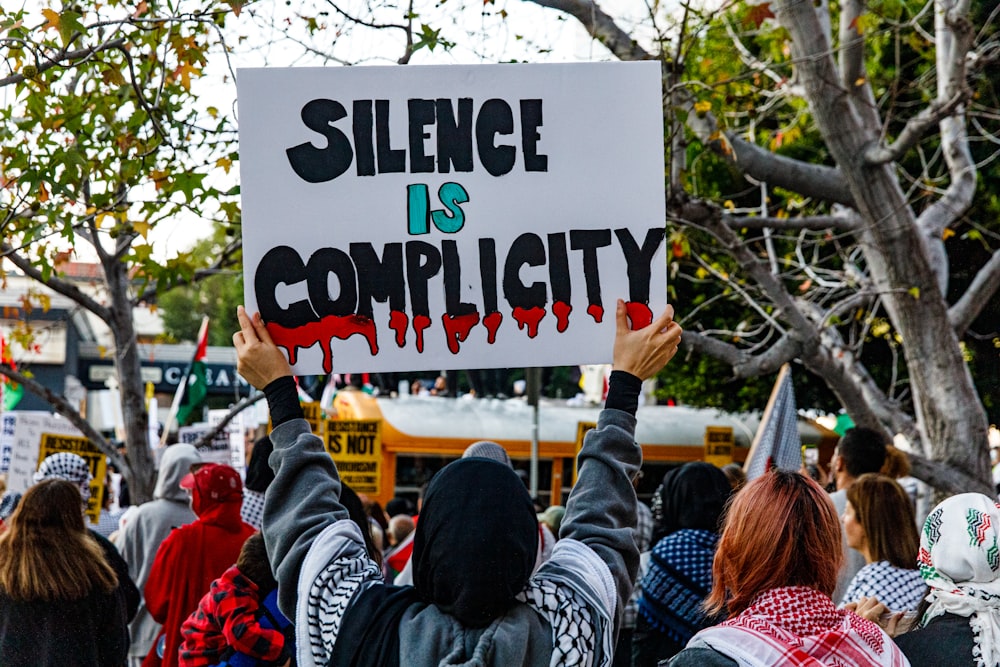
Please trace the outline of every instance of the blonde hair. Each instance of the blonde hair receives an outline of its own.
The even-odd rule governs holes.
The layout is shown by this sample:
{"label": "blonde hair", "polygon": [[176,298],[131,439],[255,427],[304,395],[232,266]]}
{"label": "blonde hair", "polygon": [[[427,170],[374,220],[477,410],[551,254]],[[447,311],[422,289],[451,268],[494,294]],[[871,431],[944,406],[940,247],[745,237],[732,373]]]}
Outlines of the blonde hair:
{"label": "blonde hair", "polygon": [[77,486],[64,480],[48,479],[40,482],[28,490],[7,523],[8,528],[0,537],[0,589],[13,600],[21,602],[36,601],[78,600],[96,591],[109,593],[118,585],[117,575],[108,563],[101,546],[85,529],[81,507],[81,495]]}

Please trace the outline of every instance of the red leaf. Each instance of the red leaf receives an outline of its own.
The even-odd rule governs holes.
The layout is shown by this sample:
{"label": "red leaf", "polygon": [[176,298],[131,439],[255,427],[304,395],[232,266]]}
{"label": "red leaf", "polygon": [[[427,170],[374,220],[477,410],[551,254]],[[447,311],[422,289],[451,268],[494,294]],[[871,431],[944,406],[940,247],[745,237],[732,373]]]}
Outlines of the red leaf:
{"label": "red leaf", "polygon": [[747,24],[753,24],[755,28],[759,28],[762,23],[767,19],[771,18],[775,18],[775,14],[771,11],[769,2],[765,2],[751,7],[744,21]]}

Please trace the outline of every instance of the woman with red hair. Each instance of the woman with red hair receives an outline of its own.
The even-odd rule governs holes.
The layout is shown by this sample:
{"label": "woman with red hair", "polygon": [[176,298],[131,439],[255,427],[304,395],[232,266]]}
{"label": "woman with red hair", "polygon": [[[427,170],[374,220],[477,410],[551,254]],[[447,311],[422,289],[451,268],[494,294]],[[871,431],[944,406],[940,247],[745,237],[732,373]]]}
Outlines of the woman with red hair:
{"label": "woman with red hair", "polygon": [[831,598],[842,559],[840,523],[831,500],[816,482],[798,473],[774,470],[752,481],[735,496],[727,514],[713,564],[713,588],[705,603],[708,614],[728,613],[728,619],[717,626],[700,631],[669,664],[673,667],[793,666],[818,667],[829,665],[860,667],[881,666],[903,667],[909,664],[892,640],[874,623],[845,610],[837,609]]}

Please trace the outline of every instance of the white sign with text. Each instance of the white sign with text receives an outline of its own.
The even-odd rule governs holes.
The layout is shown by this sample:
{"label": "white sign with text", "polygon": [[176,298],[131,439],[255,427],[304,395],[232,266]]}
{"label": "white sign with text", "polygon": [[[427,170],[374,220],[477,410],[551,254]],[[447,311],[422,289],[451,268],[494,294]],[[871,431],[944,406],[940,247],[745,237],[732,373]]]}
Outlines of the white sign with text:
{"label": "white sign with text", "polygon": [[246,306],[262,315],[275,342],[286,351],[297,374],[561,365],[610,362],[616,298],[625,299],[634,326],[646,324],[666,306],[663,129],[660,64],[652,63],[249,69],[239,71],[240,158]]}

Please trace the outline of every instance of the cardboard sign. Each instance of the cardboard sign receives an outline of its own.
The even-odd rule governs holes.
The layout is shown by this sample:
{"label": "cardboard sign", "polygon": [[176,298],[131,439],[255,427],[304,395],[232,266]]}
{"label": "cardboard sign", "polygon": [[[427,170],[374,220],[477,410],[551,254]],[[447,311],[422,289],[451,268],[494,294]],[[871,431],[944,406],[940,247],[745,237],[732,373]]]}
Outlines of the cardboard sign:
{"label": "cardboard sign", "polygon": [[335,462],[342,481],[357,493],[364,493],[378,496],[381,492],[381,465],[382,459],[381,420],[342,420],[336,419],[326,421],[324,443],[327,451]]}
{"label": "cardboard sign", "polygon": [[634,325],[645,325],[666,306],[665,219],[661,73],[659,62],[534,65],[248,69],[239,71],[240,151],[246,306],[261,313],[275,342],[286,352],[296,374],[563,365],[610,362],[617,297],[626,301]]}
{"label": "cardboard sign", "polygon": [[11,411],[2,414],[2,429],[0,429],[0,462],[0,472],[7,472],[7,487],[9,491],[23,494],[33,483],[33,476],[37,469],[40,460],[39,455],[42,435],[45,433],[83,437],[80,431],[63,417],[45,412],[37,411]]}
{"label": "cardboard sign", "polygon": [[733,449],[735,445],[733,427],[709,426],[705,428],[704,443],[704,460],[716,466],[721,467],[733,461]]}
{"label": "cardboard sign", "polygon": [[[220,433],[216,434],[210,443],[198,447],[202,462],[228,465],[242,471],[245,466],[245,445],[244,422],[242,414],[238,414]],[[208,433],[223,419],[229,414],[228,410],[208,410],[209,422],[202,422],[183,427],[178,430],[178,442],[186,444],[194,444]]]}
{"label": "cardboard sign", "polygon": [[68,452],[78,455],[87,461],[92,479],[90,483],[90,495],[85,513],[90,519],[91,523],[96,525],[99,521],[105,488],[106,464],[106,455],[98,450],[87,437],[47,433],[42,433],[41,438],[36,468],[50,455],[60,452]]}

